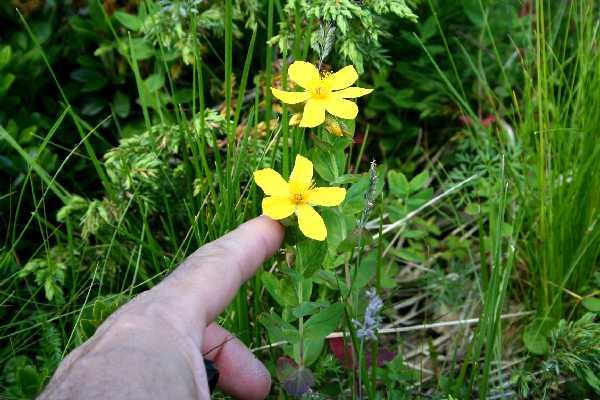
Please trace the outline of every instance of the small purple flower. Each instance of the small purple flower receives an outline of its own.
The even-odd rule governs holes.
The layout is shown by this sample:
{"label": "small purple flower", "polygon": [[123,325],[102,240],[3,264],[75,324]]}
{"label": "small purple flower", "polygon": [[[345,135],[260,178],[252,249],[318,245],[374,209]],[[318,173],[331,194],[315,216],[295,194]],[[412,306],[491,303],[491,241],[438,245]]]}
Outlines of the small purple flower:
{"label": "small purple flower", "polygon": [[364,323],[354,319],[352,322],[357,329],[356,333],[358,338],[362,340],[377,340],[376,334],[382,319],[379,313],[382,309],[384,304],[380,297],[377,294],[375,288],[369,288],[366,292],[369,302],[365,310],[364,319]]}

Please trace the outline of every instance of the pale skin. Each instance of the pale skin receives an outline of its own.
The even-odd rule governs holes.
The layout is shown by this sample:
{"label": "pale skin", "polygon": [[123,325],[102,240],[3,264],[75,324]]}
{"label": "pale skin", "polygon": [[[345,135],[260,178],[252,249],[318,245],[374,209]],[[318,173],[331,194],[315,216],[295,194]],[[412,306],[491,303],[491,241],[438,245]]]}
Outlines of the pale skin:
{"label": "pale skin", "polygon": [[245,400],[264,399],[270,391],[271,377],[262,363],[233,335],[213,322],[232,300],[240,286],[255,273],[258,267],[280,247],[284,233],[280,224],[264,216],[246,222],[230,233],[198,249],[157,286],[139,295],[123,306],[102,324],[91,338],[67,356],[60,365],[40,399],[210,399],[203,359],[207,351],[206,358],[213,360],[220,373],[218,387],[235,398]]}

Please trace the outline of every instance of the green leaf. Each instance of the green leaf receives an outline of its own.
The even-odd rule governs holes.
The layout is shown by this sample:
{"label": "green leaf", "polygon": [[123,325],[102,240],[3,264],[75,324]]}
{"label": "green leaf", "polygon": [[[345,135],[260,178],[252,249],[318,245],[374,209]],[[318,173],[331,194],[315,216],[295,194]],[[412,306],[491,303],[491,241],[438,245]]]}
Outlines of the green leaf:
{"label": "green leaf", "polygon": [[[309,366],[314,363],[318,360],[319,356],[323,349],[325,341],[324,339],[314,340],[308,340],[308,339],[304,341],[304,365]],[[300,362],[300,348],[299,344],[293,345],[293,351],[294,359],[298,362]]]}
{"label": "green leaf", "polygon": [[88,54],[84,54],[77,57],[77,62],[81,67],[96,70],[101,69],[103,68],[103,64],[100,58],[96,56],[93,56]]}
{"label": "green leaf", "polygon": [[351,229],[354,223],[354,218],[345,216],[338,207],[328,207],[320,209],[320,213],[323,218],[327,228],[327,244],[330,250],[334,251],[339,244],[346,238],[348,230]]}
{"label": "green leaf", "polygon": [[10,46],[6,44],[0,51],[0,69],[9,64],[10,61],[12,56],[12,50]]}
{"label": "green leaf", "polygon": [[92,24],[98,29],[106,29],[106,22],[104,18],[104,10],[102,9],[103,5],[98,1],[91,1],[88,8],[89,10],[89,17],[90,15]]}
{"label": "green leaf", "polygon": [[297,304],[297,298],[291,285],[285,283],[269,273],[261,274],[261,281],[263,285],[269,293],[278,304],[282,306],[293,306]]}
{"label": "green leaf", "polygon": [[82,92],[90,92],[98,90],[104,87],[108,82],[107,78],[99,71],[97,70],[85,68],[81,68],[71,72],[70,77],[77,82],[84,83],[84,86],[81,88]]}
{"label": "green leaf", "polygon": [[264,313],[259,316],[259,321],[266,329],[269,335],[269,337],[272,343],[282,341],[286,341],[292,344],[298,343],[300,339],[298,332],[292,325],[282,320],[278,315],[271,313]]}
{"label": "green leaf", "polygon": [[481,7],[478,0],[463,0],[462,4],[464,13],[471,22],[477,27],[482,27],[484,23],[484,16],[482,12]]}
{"label": "green leaf", "polygon": [[592,312],[599,313],[600,313],[600,298],[592,297],[587,297],[582,300],[582,305],[588,310]]}
{"label": "green leaf", "polygon": [[165,81],[164,75],[162,74],[151,74],[144,82],[145,86],[149,93],[153,93],[157,91],[164,85]]}
{"label": "green leaf", "polygon": [[526,347],[532,354],[542,355],[548,353],[549,346],[546,337],[539,328],[539,325],[535,324],[530,324],[525,330],[523,334],[523,340]]}
{"label": "green leaf", "polygon": [[33,32],[40,44],[42,44],[47,41],[50,37],[52,33],[52,25],[50,20],[44,20],[42,21],[34,22],[30,25]]}
{"label": "green leaf", "polygon": [[102,98],[98,97],[89,97],[85,102],[81,110],[81,113],[86,116],[92,116],[97,114],[105,107],[106,103]]}
{"label": "green leaf", "polygon": [[310,157],[316,171],[321,178],[328,182],[332,182],[338,178],[343,172],[343,166],[339,167],[336,155],[332,148],[327,150],[320,148],[314,147],[310,153]]}
{"label": "green leaf", "polygon": [[584,376],[586,381],[594,390],[597,394],[600,393],[600,377],[599,377],[590,369],[591,368],[585,367],[583,372],[583,376]]}
{"label": "green leaf", "polygon": [[17,371],[16,376],[17,383],[21,390],[24,395],[29,398],[33,398],[36,394],[37,395],[41,387],[42,380],[36,369],[32,365],[27,365]]}
{"label": "green leaf", "polygon": [[363,288],[374,278],[376,271],[377,257],[377,253],[374,251],[372,251],[362,259],[358,268],[359,269],[355,273],[356,267],[352,267],[351,271],[354,281],[352,288],[353,291],[359,291]]}
{"label": "green leaf", "polygon": [[[119,48],[119,52],[125,57],[130,58],[133,52],[137,60],[144,60],[149,58],[154,55],[154,49],[148,45],[143,38],[132,38],[131,41],[123,42]],[[132,47],[131,52],[129,48],[130,42]]]}
{"label": "green leaf", "polygon": [[84,85],[81,90],[83,94],[84,93],[94,92],[99,90],[103,88],[107,85],[108,81],[107,77],[102,76],[95,80],[91,81]]}
{"label": "green leaf", "polygon": [[21,131],[19,135],[18,142],[23,145],[27,145],[33,141],[37,132],[38,128],[37,126],[31,126],[26,128],[25,128]]}
{"label": "green leaf", "polygon": [[129,300],[129,297],[125,295],[120,294],[116,295],[100,296],[95,299],[91,305],[89,304],[84,310],[81,318],[81,322],[78,328],[78,333],[82,341],[84,341],[93,336],[98,326],[102,324],[106,318],[112,314],[116,309]]}
{"label": "green leaf", "polygon": [[327,303],[319,302],[304,302],[297,306],[292,309],[292,315],[298,318],[314,314],[318,310],[324,306],[328,305]]}
{"label": "green leaf", "polygon": [[116,18],[123,26],[132,31],[137,32],[142,28],[143,22],[141,19],[134,15],[126,13],[119,10],[114,13],[114,15]]}
{"label": "green leaf", "polygon": [[54,277],[48,277],[44,283],[44,287],[45,295],[48,301],[53,301],[56,297],[56,303],[63,303],[62,298],[63,300],[63,293],[61,287],[57,285],[53,278]]}
{"label": "green leaf", "polygon": [[478,203],[469,203],[465,209],[465,213],[469,214],[467,215],[475,216],[481,213],[482,212],[482,208],[480,204]]}
{"label": "green leaf", "polygon": [[401,198],[408,196],[410,189],[409,183],[405,175],[400,172],[394,171],[389,171],[388,176],[388,183],[390,192],[394,195]]}
{"label": "green leaf", "polygon": [[2,96],[7,93],[10,88],[15,80],[15,75],[9,73],[1,76],[0,83],[0,96]]}
{"label": "green leaf", "polygon": [[357,182],[361,179],[362,175],[360,174],[343,174],[345,175],[340,175],[335,181],[331,182],[331,184],[336,185],[342,185],[349,184]]}
{"label": "green leaf", "polygon": [[429,174],[428,171],[423,171],[415,177],[410,181],[409,186],[411,192],[414,192],[422,188],[426,183],[429,178]]}
{"label": "green leaf", "polygon": [[345,286],[343,281],[338,280],[338,277],[334,273],[330,271],[320,270],[314,276],[314,282],[334,290],[337,290],[341,285],[342,289]]}
{"label": "green leaf", "polygon": [[32,361],[26,356],[20,355],[8,359],[4,366],[3,371],[3,377],[6,382],[12,385],[17,382],[17,375],[18,371],[26,367],[32,365]]}
{"label": "green leaf", "polygon": [[296,270],[307,278],[311,277],[321,266],[327,252],[327,245],[325,241],[303,240],[297,244],[296,249],[297,247]]}
{"label": "green leaf", "polygon": [[103,43],[94,51],[93,55],[97,57],[99,57],[112,51],[116,48],[115,47],[113,43]]}
{"label": "green leaf", "polygon": [[325,338],[329,334],[335,330],[341,320],[343,313],[343,305],[338,303],[331,305],[308,319],[304,325],[304,337],[308,340],[320,340]]}
{"label": "green leaf", "polygon": [[113,108],[116,114],[121,118],[125,118],[129,115],[130,111],[130,102],[129,98],[125,94],[120,91],[116,91],[112,102]]}
{"label": "green leaf", "polygon": [[411,262],[420,263],[425,261],[425,256],[420,252],[415,249],[409,248],[404,248],[406,249],[401,249],[394,252],[397,256],[404,260]]}
{"label": "green leaf", "polygon": [[415,106],[415,102],[413,99],[415,90],[411,88],[407,88],[405,89],[401,89],[394,92],[391,98],[395,106],[402,108],[412,108]]}

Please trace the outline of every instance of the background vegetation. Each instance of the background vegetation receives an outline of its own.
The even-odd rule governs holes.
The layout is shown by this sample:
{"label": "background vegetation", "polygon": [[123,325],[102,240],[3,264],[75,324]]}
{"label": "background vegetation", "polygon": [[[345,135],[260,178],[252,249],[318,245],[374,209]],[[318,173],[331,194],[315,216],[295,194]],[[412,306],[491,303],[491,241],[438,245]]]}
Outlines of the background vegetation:
{"label": "background vegetation", "polygon": [[[319,182],[349,190],[343,205],[322,211],[329,233],[326,243],[301,240],[290,226],[284,249],[247,284],[220,322],[238,335],[270,369],[275,379],[272,398],[589,398],[600,395],[600,223],[600,112],[599,6],[596,1],[492,0],[225,0],[56,1],[14,0],[0,4],[0,390],[5,398],[33,398],[44,386],[63,357],[93,334],[96,327],[123,302],[158,282],[193,250],[259,213],[262,194],[251,179],[254,170],[270,166],[288,176],[297,152],[312,158]],[[306,130],[289,126],[290,110],[272,98],[269,87],[289,87],[286,68],[293,60],[305,60],[334,71],[351,63],[359,72],[361,86],[376,89],[360,101],[357,121],[331,120],[325,128]],[[364,337],[356,328],[365,328],[365,314],[375,317],[375,338]],[[342,138],[326,132],[342,129]]]}

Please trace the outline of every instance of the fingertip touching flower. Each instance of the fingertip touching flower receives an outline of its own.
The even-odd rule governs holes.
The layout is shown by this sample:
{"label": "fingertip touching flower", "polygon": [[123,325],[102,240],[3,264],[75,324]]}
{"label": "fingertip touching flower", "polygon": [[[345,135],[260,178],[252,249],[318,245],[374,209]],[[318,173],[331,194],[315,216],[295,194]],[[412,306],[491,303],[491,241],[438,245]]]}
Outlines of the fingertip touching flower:
{"label": "fingertip touching flower", "polygon": [[353,66],[346,66],[337,72],[321,74],[313,64],[302,61],[296,61],[289,66],[288,77],[304,90],[299,92],[292,92],[271,88],[273,95],[284,103],[291,104],[305,103],[301,119],[299,123],[299,127],[315,127],[325,122],[326,112],[340,118],[347,119],[355,119],[358,112],[357,104],[347,99],[360,97],[369,94],[373,90],[357,87],[350,87],[358,80],[358,74]]}
{"label": "fingertip touching flower", "polygon": [[256,183],[268,197],[263,198],[262,204],[263,214],[275,220],[280,220],[288,217],[294,213],[297,215],[299,228],[304,235],[312,239],[321,241],[326,239],[327,231],[323,218],[315,210],[312,206],[336,206],[342,203],[346,194],[346,189],[338,187],[313,187],[313,165],[311,161],[297,154],[294,167],[287,183],[278,172],[270,168],[262,169],[254,172],[254,178]]}

